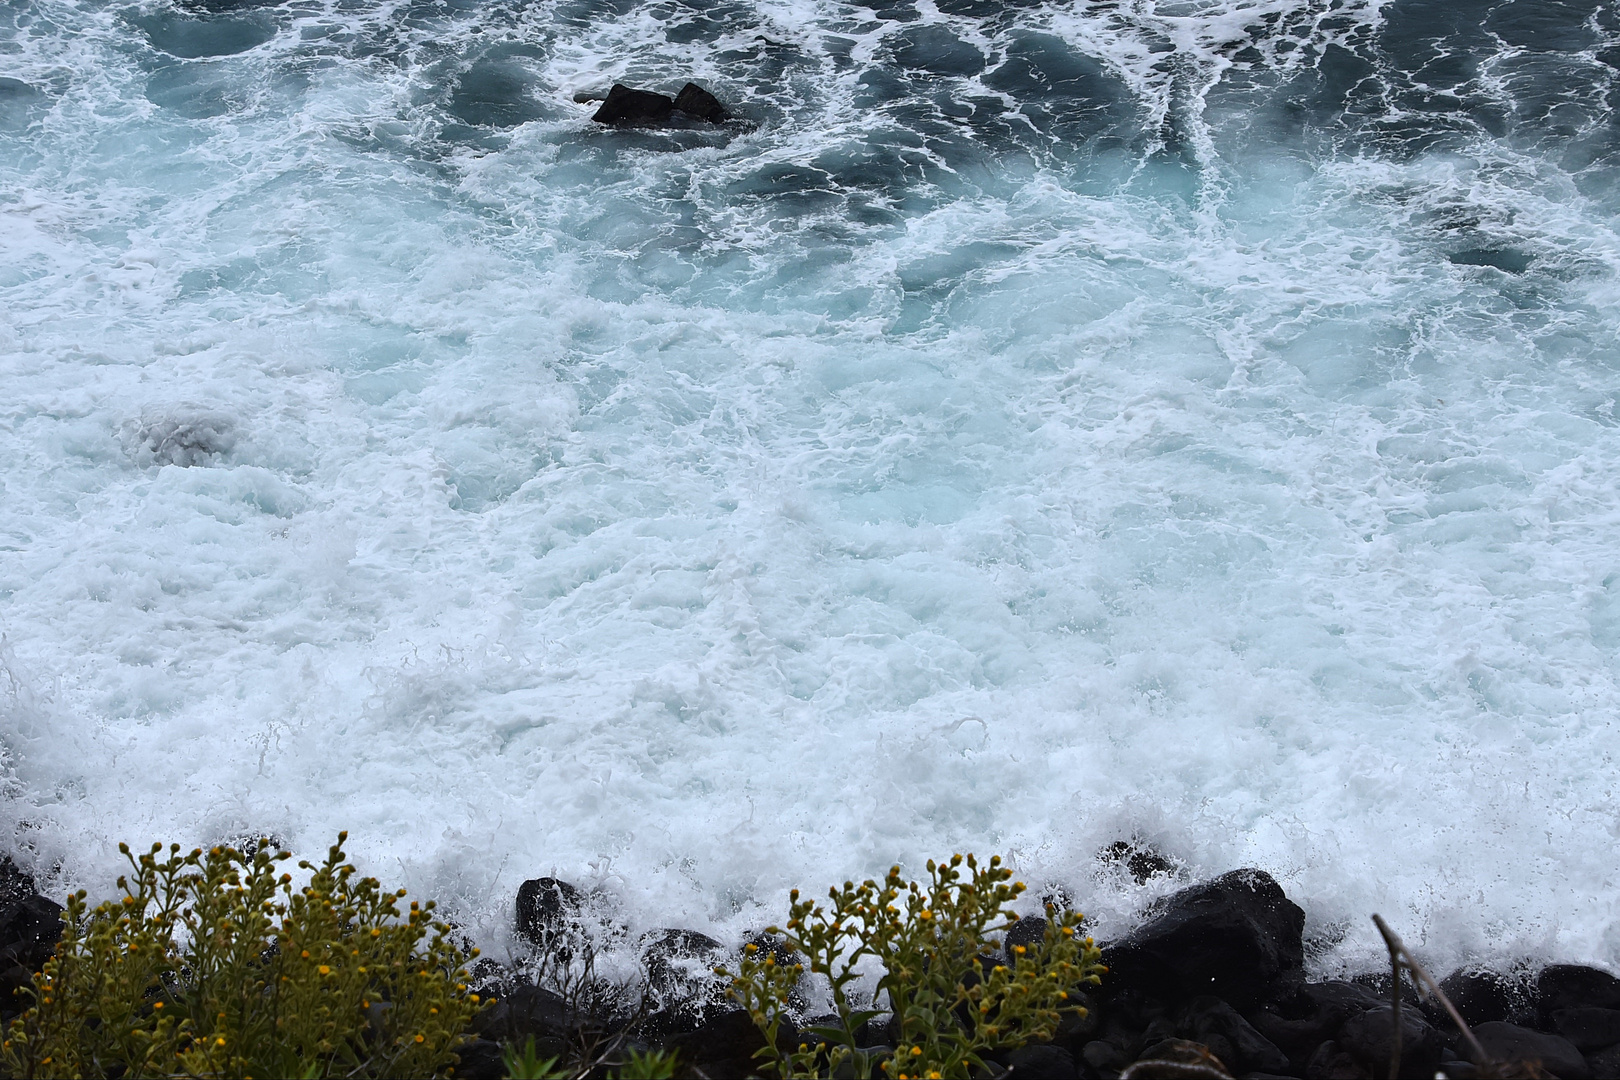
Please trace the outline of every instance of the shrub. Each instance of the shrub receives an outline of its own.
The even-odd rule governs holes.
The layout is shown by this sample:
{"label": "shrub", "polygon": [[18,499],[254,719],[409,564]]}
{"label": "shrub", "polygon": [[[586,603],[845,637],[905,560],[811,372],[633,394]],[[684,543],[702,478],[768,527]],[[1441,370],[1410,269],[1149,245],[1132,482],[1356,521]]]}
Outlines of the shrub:
{"label": "shrub", "polygon": [[[984,1053],[1053,1037],[1063,1011],[1085,1011],[1071,995],[1081,985],[1097,985],[1104,970],[1095,943],[1079,934],[1081,915],[1048,908],[1044,938],[1012,949],[1011,963],[1002,963],[991,939],[1018,921],[1009,905],[1025,890],[995,856],[983,867],[971,856],[956,855],[942,863],[928,862],[928,882],[903,882],[897,866],[881,882],[846,883],[828,892],[829,906],[801,900],[794,889],[786,928],[767,928],[778,940],[746,945],[738,972],[716,969],[731,980],[730,991],[764,1036],[765,1046],[756,1056],[783,1077],[825,1074],[870,1077],[875,1064],[889,1077],[964,1077],[984,1067]],[[796,1050],[778,1047],[792,994],[806,970],[826,979],[839,1023],[807,1029]],[[886,1000],[895,1048],[878,1052],[857,1047],[858,1029],[883,1013],[856,1001],[857,966],[868,957],[884,967],[872,1001]]]}
{"label": "shrub", "polygon": [[276,872],[289,855],[260,848],[249,855],[227,846],[181,855],[177,844],[162,859],[160,845],[137,857],[121,845],[134,873],[118,880],[126,895],[88,911],[83,890],[69,897],[57,954],[34,979],[29,1007],[12,1023],[0,1052],[5,1068],[17,1077],[186,1076],[229,1077],[430,1076],[443,1074],[456,1063],[455,1049],[481,1003],[468,989],[463,965],[472,956],[451,942],[447,924],[431,921],[432,902],[399,910],[404,891],[388,892],[345,861],[342,833],[323,864],[298,863],[312,874],[307,886],[295,889],[291,875]]}

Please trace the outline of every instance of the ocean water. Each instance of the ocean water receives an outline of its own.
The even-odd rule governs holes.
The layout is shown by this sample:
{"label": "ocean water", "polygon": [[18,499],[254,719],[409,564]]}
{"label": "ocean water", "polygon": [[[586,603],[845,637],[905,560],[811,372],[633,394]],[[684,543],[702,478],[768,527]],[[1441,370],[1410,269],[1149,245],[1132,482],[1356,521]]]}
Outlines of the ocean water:
{"label": "ocean water", "polygon": [[[959,850],[1005,853],[1034,886],[1060,886],[1112,934],[1177,881],[1136,885],[1096,852],[1123,837],[1164,851],[1185,881],[1247,864],[1269,869],[1304,907],[1317,971],[1374,964],[1376,910],[1433,960],[1620,962],[1617,771],[1620,625],[1620,10],[1592,0],[873,0],[287,0],[0,0],[0,716],[7,837],[56,886],[109,887],[119,840],[199,843],[265,830],[314,855],[342,828],[366,868],[447,902],[496,949],[517,883],[546,872],[600,888],[632,926],[687,925],[731,938],[778,915],[787,892]],[[622,82],[671,93],[690,78],[712,89],[737,116],[723,128],[606,131],[574,97]]]}

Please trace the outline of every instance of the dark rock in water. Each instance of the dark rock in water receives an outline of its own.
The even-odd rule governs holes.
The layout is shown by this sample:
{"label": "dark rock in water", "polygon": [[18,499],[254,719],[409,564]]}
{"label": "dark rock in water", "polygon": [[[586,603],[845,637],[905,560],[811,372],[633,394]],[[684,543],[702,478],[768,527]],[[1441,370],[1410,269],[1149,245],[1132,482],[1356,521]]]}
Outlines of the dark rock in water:
{"label": "dark rock in water", "polygon": [[0,1004],[10,1005],[16,990],[31,983],[32,977],[51,956],[62,934],[61,906],[40,895],[26,895],[14,901],[0,904]]}
{"label": "dark rock in water", "polygon": [[553,948],[567,931],[575,927],[584,905],[583,895],[577,887],[559,879],[546,877],[524,881],[516,894],[515,928],[518,935],[539,949],[545,950]]}
{"label": "dark rock in water", "polygon": [[8,856],[0,856],[0,909],[8,906],[36,893],[36,885],[33,877],[16,865],[12,858]]}
{"label": "dark rock in water", "polygon": [[1539,1062],[1542,1068],[1562,1080],[1586,1080],[1591,1074],[1585,1059],[1572,1043],[1562,1036],[1540,1032],[1504,1022],[1488,1022],[1473,1029],[1476,1037],[1491,1058],[1506,1062]]}
{"label": "dark rock in water", "polygon": [[[1387,1071],[1393,1047],[1394,1017],[1392,1007],[1382,1006],[1358,1014],[1345,1021],[1336,1040],[1342,1048],[1364,1068],[1376,1075],[1384,1075]],[[1431,1077],[1439,1067],[1442,1059],[1443,1041],[1439,1033],[1414,1008],[1403,1008],[1401,1012],[1401,1075]]]}
{"label": "dark rock in water", "polygon": [[1541,971],[1536,983],[1536,1012],[1542,1027],[1551,1028],[1553,1014],[1560,1010],[1581,1007],[1620,1008],[1620,980],[1607,972],[1586,966],[1557,964],[1548,966]]}
{"label": "dark rock in water", "polygon": [[1513,249],[1469,249],[1449,255],[1450,261],[1455,265],[1491,267],[1511,274],[1522,274],[1527,270],[1533,260],[1533,256]]}
{"label": "dark rock in water", "polygon": [[1526,995],[1523,989],[1499,973],[1480,968],[1465,968],[1453,972],[1440,980],[1440,987],[1460,1013],[1464,1021],[1471,1026],[1494,1021],[1506,1021],[1512,1019],[1523,1006]]}
{"label": "dark rock in water", "polygon": [[1208,1046],[1213,1053],[1234,1070],[1241,1072],[1275,1072],[1288,1069],[1290,1057],[1264,1036],[1229,1004],[1218,998],[1205,996],[1190,1002],[1182,1014],[1178,1025],[1183,1038]]}
{"label": "dark rock in water", "polygon": [[690,82],[684,85],[674,100],[674,108],[693,117],[715,123],[722,123],[727,117],[727,113],[718,99],[708,91]]}
{"label": "dark rock in water", "polygon": [[606,93],[598,91],[581,91],[575,93],[573,97],[574,102],[581,104],[599,102],[606,100]]}
{"label": "dark rock in water", "polygon": [[713,973],[713,968],[729,959],[724,946],[716,940],[698,932],[684,929],[667,929],[646,935],[642,954],[649,990],[667,1009],[673,1007],[693,1018],[694,1023],[724,1001],[724,989],[719,977]]}
{"label": "dark rock in water", "polygon": [[[595,122],[616,126],[636,126],[665,124],[677,119],[674,114],[678,112],[690,118],[717,124],[728,118],[725,108],[714,95],[693,83],[687,83],[675,98],[653,92],[638,90],[619,84],[613,86],[592,118]],[[597,99],[595,95],[576,95],[576,101]]]}
{"label": "dark rock in water", "polygon": [[1248,869],[1231,872],[1211,881],[1182,890],[1163,900],[1148,923],[1104,950],[1112,987],[1136,989],[1146,994],[1181,998],[1213,993],[1240,1008],[1251,1008],[1267,997],[1281,977],[1300,972],[1303,966],[1303,912],[1264,871]]}
{"label": "dark rock in water", "polygon": [[1074,1057],[1066,1049],[1048,1044],[1036,1044],[1022,1047],[1009,1054],[1006,1063],[1012,1077],[1023,1078],[1040,1078],[1044,1080],[1076,1080],[1078,1072]]}
{"label": "dark rock in water", "polygon": [[1174,866],[1156,851],[1129,841],[1119,840],[1105,848],[1097,857],[1105,862],[1123,865],[1138,884],[1144,884],[1155,876],[1174,874]]}
{"label": "dark rock in water", "polygon": [[616,126],[627,126],[663,123],[669,119],[675,106],[674,100],[666,95],[633,89],[620,84],[614,84],[600,107],[592,117],[594,122]]}
{"label": "dark rock in water", "polygon": [[1584,1052],[1596,1050],[1620,1043],[1620,1010],[1605,1008],[1583,1006],[1574,1008],[1557,1010],[1552,1014],[1553,1026],[1557,1033],[1567,1039],[1578,1049]]}

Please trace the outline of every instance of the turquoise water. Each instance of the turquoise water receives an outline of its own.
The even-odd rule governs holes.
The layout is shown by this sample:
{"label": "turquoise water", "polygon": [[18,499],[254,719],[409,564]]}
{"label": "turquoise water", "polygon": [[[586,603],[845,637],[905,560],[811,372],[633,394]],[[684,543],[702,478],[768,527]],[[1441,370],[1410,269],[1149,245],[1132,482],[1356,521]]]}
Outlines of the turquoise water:
{"label": "turquoise water", "polygon": [[[344,827],[369,865],[454,903],[495,945],[517,882],[544,872],[604,886],[634,924],[679,923],[730,935],[775,916],[786,890],[960,849],[1006,853],[1031,881],[1061,885],[1115,929],[1173,882],[1136,887],[1094,857],[1121,836],[1154,844],[1195,876],[1258,864],[1303,903],[1318,966],[1361,965],[1376,957],[1375,909],[1439,960],[1549,956],[1620,964],[1614,862],[1620,584],[1617,397],[1616,11],[1610,4],[1242,3],[742,3],[50,3],[0,4],[0,590],[7,783],[20,837],[62,883],[102,882],[120,840],[201,842],[264,829],[311,853]],[[722,129],[606,131],[573,96],[621,81],[671,92],[691,77],[738,114]]]}

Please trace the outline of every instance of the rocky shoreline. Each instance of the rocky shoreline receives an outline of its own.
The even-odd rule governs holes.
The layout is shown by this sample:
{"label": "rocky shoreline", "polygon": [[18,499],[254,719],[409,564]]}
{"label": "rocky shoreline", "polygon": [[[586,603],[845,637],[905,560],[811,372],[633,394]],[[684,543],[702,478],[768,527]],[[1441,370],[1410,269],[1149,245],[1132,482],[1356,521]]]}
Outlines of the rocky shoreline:
{"label": "rocky shoreline", "polygon": [[[1303,910],[1262,870],[1244,868],[1180,890],[1160,901],[1133,932],[1103,947],[1109,974],[1085,1000],[1086,1015],[1069,1014],[1053,1040],[993,1056],[1002,1074],[1063,1080],[1164,1077],[1287,1077],[1309,1080],[1368,1080],[1389,1075],[1396,1016],[1389,971],[1345,981],[1309,981],[1304,974]],[[503,1076],[503,1048],[533,1039],[540,1054],[587,1062],[632,1048],[674,1050],[686,1075],[717,1078],[749,1076],[763,1039],[745,1014],[728,1001],[711,968],[731,961],[733,950],[697,931],[670,928],[620,942],[638,953],[641,984],[629,988],[593,971],[596,945],[616,932],[594,916],[587,896],[565,881],[542,877],[524,882],[516,898],[513,927],[527,954],[509,966],[482,959],[474,970],[480,990],[498,1000],[479,1017],[456,1075],[477,1079]],[[1467,967],[1445,976],[1439,983],[1491,1060],[1473,1062],[1464,1035],[1438,1003],[1405,984],[1400,1014],[1401,1077],[1551,1076],[1571,1080],[1620,1075],[1620,978],[1594,967],[1554,964],[1530,976]],[[0,1013],[14,1015],[13,993],[44,962],[60,932],[60,905],[34,891],[33,882],[6,858],[0,865]],[[1045,919],[1034,915],[1019,922],[997,947],[1010,950],[1044,933]],[[889,1041],[881,1017],[866,1025],[867,1045],[880,1048]]]}

